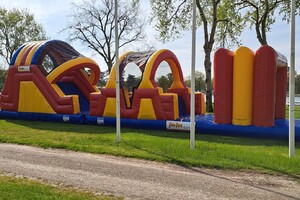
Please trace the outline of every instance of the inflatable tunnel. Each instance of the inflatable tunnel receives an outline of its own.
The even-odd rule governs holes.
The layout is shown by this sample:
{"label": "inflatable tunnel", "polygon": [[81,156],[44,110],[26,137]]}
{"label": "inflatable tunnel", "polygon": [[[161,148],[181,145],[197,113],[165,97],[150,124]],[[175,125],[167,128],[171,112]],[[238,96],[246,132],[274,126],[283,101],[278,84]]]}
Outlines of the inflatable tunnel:
{"label": "inflatable tunnel", "polygon": [[47,41],[29,42],[20,47],[14,54],[11,60],[5,85],[1,95],[1,110],[6,111],[54,114],[68,114],[89,113],[90,105],[90,93],[99,92],[96,87],[100,74],[100,70],[97,64],[92,60],[83,56],[67,43],[56,40]]}
{"label": "inflatable tunnel", "polygon": [[[123,72],[128,63],[135,63],[139,68],[142,73],[142,79],[138,86],[133,90],[132,95],[129,95],[127,89],[122,87],[122,83],[120,83],[120,96],[121,118],[158,120],[172,120],[177,119],[180,115],[189,114],[190,110],[190,88],[188,88],[184,82],[181,67],[175,55],[171,51],[163,49],[155,52],[128,52],[122,55],[119,61],[120,65],[120,80]],[[115,81],[116,77],[116,67],[113,65],[107,85],[101,89],[101,93],[97,93],[91,94],[91,115],[94,116],[115,117],[116,113],[116,94],[115,96],[116,85]],[[158,87],[155,81],[155,73],[161,62],[166,61],[170,66],[173,77],[173,83],[166,93],[163,92],[162,88]],[[205,110],[204,95],[199,92],[196,95],[195,108],[196,106],[196,114],[200,115],[204,114]]]}

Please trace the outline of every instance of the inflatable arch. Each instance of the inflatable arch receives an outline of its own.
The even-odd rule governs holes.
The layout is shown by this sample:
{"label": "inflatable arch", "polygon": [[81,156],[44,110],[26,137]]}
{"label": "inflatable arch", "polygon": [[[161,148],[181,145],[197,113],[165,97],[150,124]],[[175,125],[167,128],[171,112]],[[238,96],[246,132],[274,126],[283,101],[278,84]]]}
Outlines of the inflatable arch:
{"label": "inflatable arch", "polygon": [[[140,53],[134,52],[128,52],[122,55],[119,60],[120,66],[120,76],[128,63],[132,62],[139,66],[139,68],[142,72],[142,79],[138,87],[133,90],[133,94],[130,100],[127,89],[120,89],[121,99],[121,117],[124,118],[140,119],[163,120],[173,120],[184,114],[189,114],[190,103],[190,90],[184,82],[181,67],[175,55],[169,50],[162,49],[153,53],[153,52]],[[94,116],[115,117],[116,113],[116,100],[115,93],[116,85],[115,81],[116,75],[116,67],[113,65],[107,85],[101,89],[101,93],[95,94],[91,94],[91,115]],[[173,77],[173,82],[167,93],[163,93],[162,88],[158,87],[155,81],[155,74],[159,64],[165,60],[170,66]],[[197,93],[195,105],[196,109],[196,114],[202,115],[205,111],[204,102],[204,95],[201,93]]]}
{"label": "inflatable arch", "polygon": [[6,81],[5,86],[1,94],[1,109],[7,111],[35,113],[56,114],[73,114],[89,112],[89,96],[91,92],[100,92],[96,87],[100,74],[100,70],[97,64],[91,59],[84,57],[68,44],[64,42],[56,40],[48,41],[30,42],[20,47],[14,54],[11,60]]}

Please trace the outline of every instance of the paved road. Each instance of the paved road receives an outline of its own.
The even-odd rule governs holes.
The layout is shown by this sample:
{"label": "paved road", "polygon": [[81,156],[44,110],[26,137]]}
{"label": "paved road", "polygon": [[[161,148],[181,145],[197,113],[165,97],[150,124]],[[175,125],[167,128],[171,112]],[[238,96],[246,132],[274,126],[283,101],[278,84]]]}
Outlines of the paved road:
{"label": "paved road", "polygon": [[249,173],[233,172],[229,172],[217,170],[198,169],[196,168],[190,169],[174,165],[158,163],[133,159],[120,158],[111,156],[97,155],[60,150],[48,149],[43,149],[25,146],[9,144],[0,144],[0,172],[5,172],[48,181],[69,186],[79,187],[85,189],[89,189],[96,192],[102,192],[124,197],[128,199],[237,199],[300,199],[300,185],[293,180],[283,177],[275,177],[267,175],[261,175]]}

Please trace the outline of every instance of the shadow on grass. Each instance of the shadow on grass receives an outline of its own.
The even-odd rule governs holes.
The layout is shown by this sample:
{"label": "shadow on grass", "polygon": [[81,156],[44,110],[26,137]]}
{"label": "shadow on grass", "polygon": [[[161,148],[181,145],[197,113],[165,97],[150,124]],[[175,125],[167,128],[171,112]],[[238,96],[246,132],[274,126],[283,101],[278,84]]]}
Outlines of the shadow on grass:
{"label": "shadow on grass", "polygon": [[[8,120],[7,122],[17,125],[21,126],[25,126],[32,129],[43,130],[47,130],[59,133],[61,132],[68,133],[91,134],[115,134],[115,127],[111,127],[90,125],[66,124],[62,123],[38,122],[32,121]],[[259,139],[240,137],[234,137],[197,134],[197,140],[205,142],[214,143],[234,145],[263,146],[288,146],[286,141],[275,140]],[[144,148],[139,145],[124,139],[122,143],[126,146],[157,156],[159,161],[168,162],[189,168],[195,164],[187,162],[173,156],[164,154],[148,148]],[[151,136],[161,138],[171,138],[188,141],[189,139],[189,133],[146,130],[138,129],[122,128],[122,134],[131,134],[131,133]],[[287,174],[294,177],[299,179],[299,176],[294,176],[290,173],[277,169],[271,168],[262,164],[254,163],[250,163],[251,165],[259,167],[259,168],[276,172],[283,174]],[[203,165],[203,167],[218,168],[222,168],[221,166]],[[157,158],[152,157],[147,159],[153,160]],[[61,148],[69,148],[64,146]]]}
{"label": "shadow on grass", "polygon": [[58,132],[82,133],[87,134],[108,134],[115,133],[115,127],[103,126],[86,125],[80,124],[71,124],[67,123],[49,122],[35,121],[17,120],[6,120],[7,122],[21,126],[25,126],[32,129],[42,130],[46,130]]}
{"label": "shadow on grass", "polygon": [[[233,145],[237,145],[258,146],[288,146],[288,140],[279,140],[281,139],[276,140],[274,139],[260,138],[231,136],[213,135],[212,134],[196,133],[196,139],[197,141],[201,141],[213,143],[228,144]],[[188,139],[189,141],[190,136],[188,132],[179,132],[159,131],[151,130],[131,129],[124,129],[123,131],[124,133],[128,133],[133,132],[146,135],[161,137],[173,138],[180,139]]]}
{"label": "shadow on grass", "polygon": [[[116,132],[116,128],[112,126],[104,126],[90,125],[74,124],[62,123],[50,122],[32,121],[10,120],[6,120],[7,122],[39,130],[46,130],[58,132],[82,133],[87,134],[113,134]],[[205,142],[235,145],[260,146],[288,146],[288,140],[278,140],[263,138],[255,138],[232,136],[210,135],[200,133],[202,134],[196,134],[196,140]],[[188,132],[173,132],[162,130],[149,130],[126,128],[122,128],[121,132],[125,134],[134,133],[141,134],[158,137],[179,139],[188,140],[190,136]],[[296,145],[300,145],[297,142]]]}
{"label": "shadow on grass", "polygon": [[[184,161],[179,158],[178,159],[170,155],[171,156],[155,151],[154,151],[148,148],[144,148],[136,144],[129,142],[123,140],[122,142],[127,146],[145,152],[149,154],[155,155],[162,158],[163,159],[158,161],[168,162],[169,163],[178,165],[191,170],[196,171],[200,169],[196,169],[200,167],[215,169],[223,169],[236,170],[235,166],[233,165],[232,167],[228,166],[224,167],[219,165],[207,164],[196,164],[188,161]],[[263,170],[263,172],[272,173],[276,172],[275,173],[283,175],[287,175],[298,180],[300,180],[300,174],[298,175],[294,173],[274,167],[271,167],[263,163],[258,163],[260,162],[253,163],[253,161],[245,162],[247,161],[237,158],[230,158],[235,162],[244,162],[251,168],[237,168],[240,169],[246,169],[253,170],[252,166],[253,167]],[[207,135],[207,137],[215,143],[214,138],[209,138],[212,136]],[[235,142],[239,143],[238,137],[235,141]],[[229,142],[232,143],[232,141]],[[197,168],[194,167],[197,166]],[[219,136],[214,136],[217,137]],[[260,171],[259,169],[258,172]]]}
{"label": "shadow on grass", "polygon": [[[150,150],[151,149],[142,148],[141,146],[125,141],[121,141],[126,145],[144,152],[163,158],[162,160],[158,160],[165,162],[178,165],[185,168],[193,171],[203,173],[207,173],[201,171],[201,167],[213,169],[218,169],[222,170],[227,169],[232,170],[236,170],[235,166],[231,167],[223,167],[219,165],[214,165],[210,164],[206,165],[201,164],[201,165],[188,162],[189,161],[184,161],[180,159],[176,159],[176,158],[165,154]],[[299,180],[300,180],[300,175],[294,174],[286,171],[271,167],[268,166],[263,164],[255,163],[252,162],[247,164],[247,165],[256,167],[260,169],[264,170],[264,172],[273,173],[277,173],[283,175],[287,175],[292,178]],[[238,182],[228,179],[210,174],[206,174],[212,176],[219,178],[220,178],[233,182],[238,183]],[[246,162],[238,159],[237,161],[236,159],[232,161],[244,162]],[[253,168],[240,168],[241,170],[246,169],[252,170],[251,169]],[[255,187],[257,186],[254,186],[250,184],[244,184],[254,187]],[[287,197],[293,198],[295,197],[288,196],[287,194]],[[284,195],[286,194],[279,193],[278,194]],[[272,192],[277,193],[276,191],[272,191],[270,190]],[[257,187],[257,189],[258,188],[262,189],[261,187]],[[267,188],[266,191],[269,191]]]}

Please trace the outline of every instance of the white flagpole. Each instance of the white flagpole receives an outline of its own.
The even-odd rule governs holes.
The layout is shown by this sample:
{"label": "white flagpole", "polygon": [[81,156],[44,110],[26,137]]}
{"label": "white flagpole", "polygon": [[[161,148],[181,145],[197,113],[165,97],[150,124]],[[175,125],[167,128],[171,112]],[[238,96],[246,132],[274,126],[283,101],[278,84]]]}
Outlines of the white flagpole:
{"label": "white flagpole", "polygon": [[295,41],[295,0],[291,0],[291,30],[290,47],[291,45],[290,52],[290,67],[289,86],[289,134],[289,158],[294,157],[295,151],[295,126],[294,111],[295,91]]}
{"label": "white flagpole", "polygon": [[190,112],[190,149],[195,149],[195,65],[196,47],[196,0],[193,0],[193,11],[192,30],[192,48],[191,75],[191,93]]}
{"label": "white flagpole", "polygon": [[114,1],[115,5],[115,57],[116,75],[116,142],[121,142],[121,133],[120,116],[120,88],[119,63],[119,47],[118,28],[118,0],[116,0]]}

